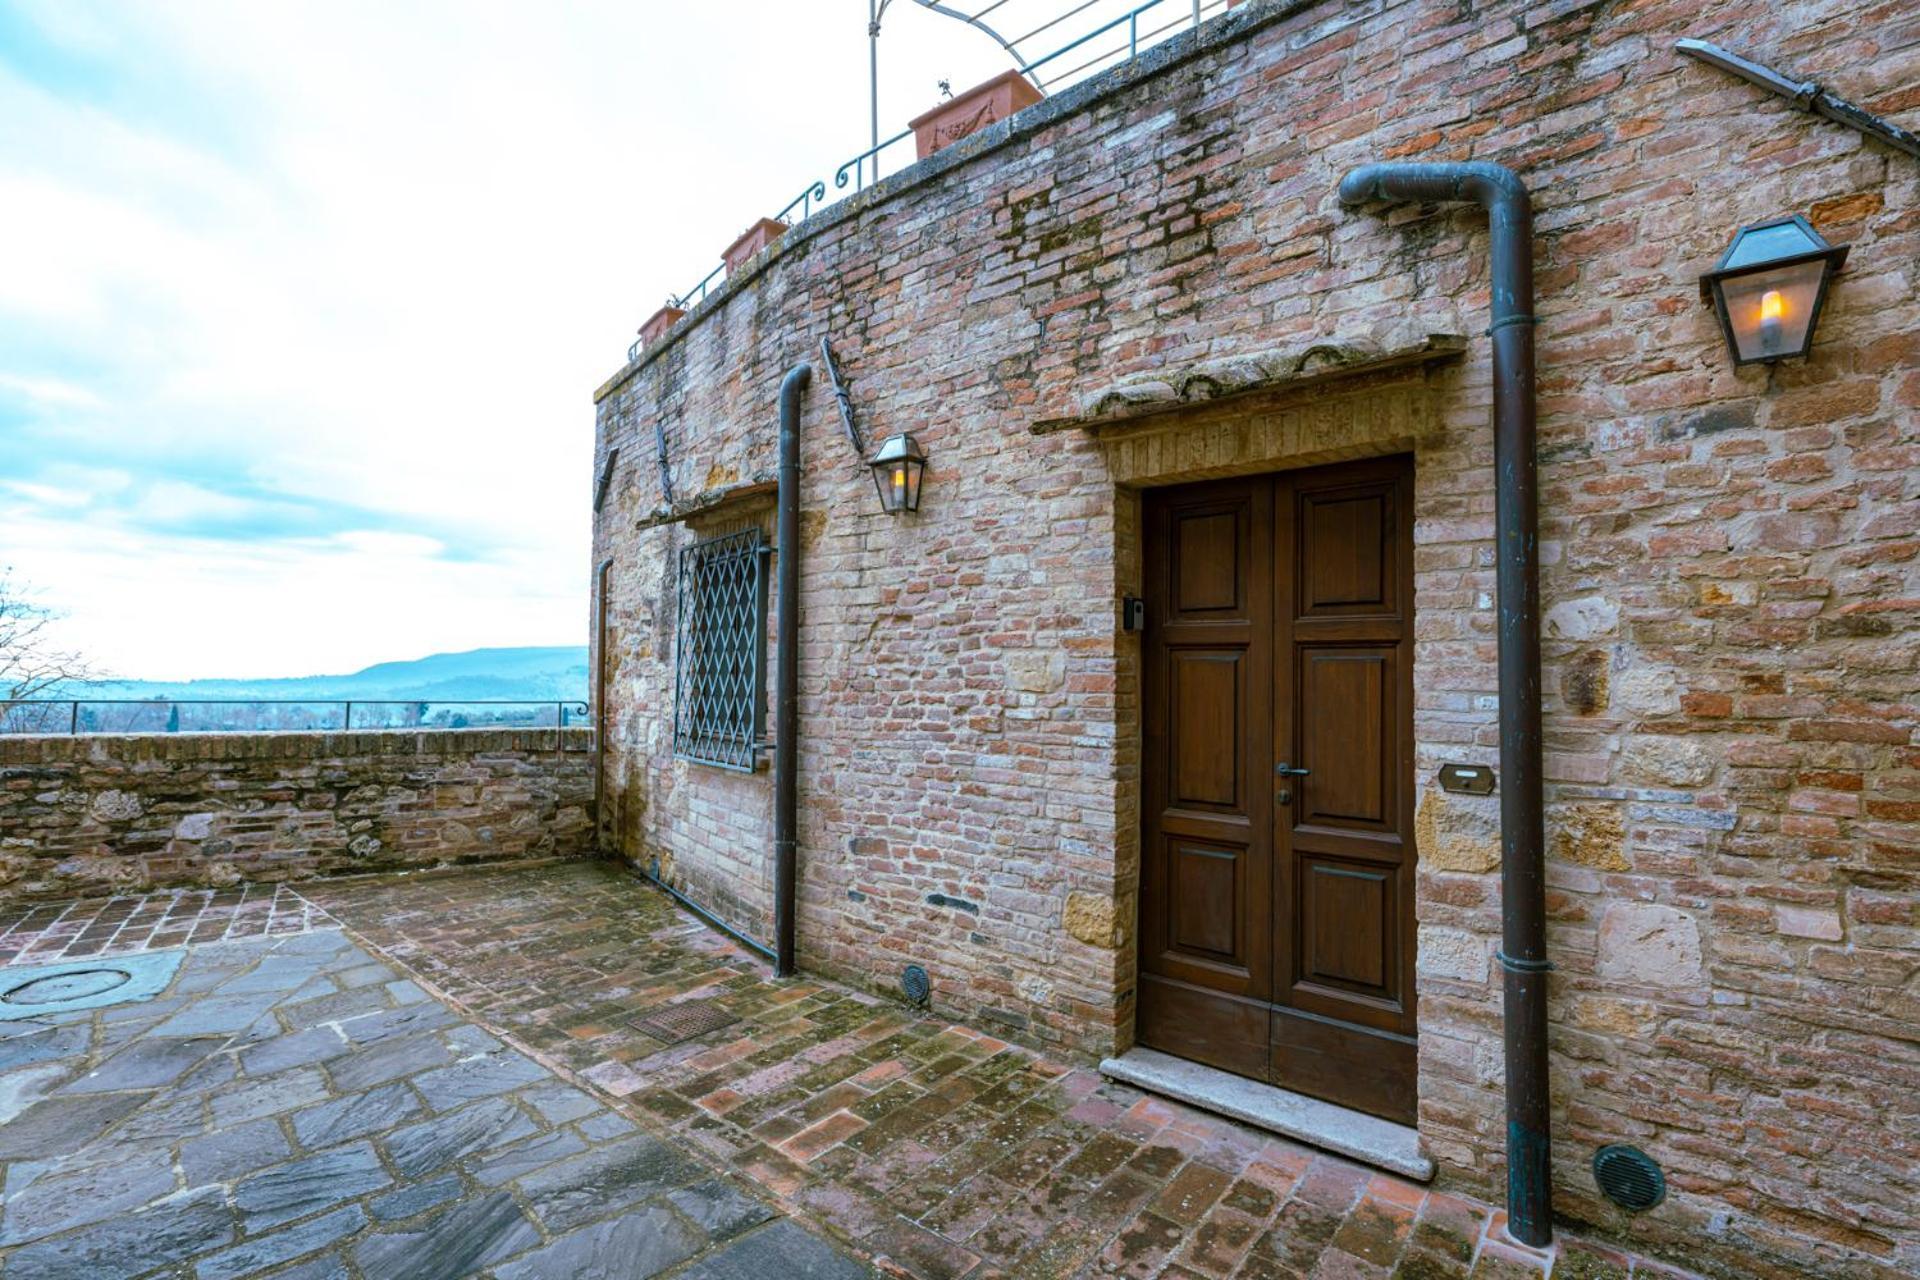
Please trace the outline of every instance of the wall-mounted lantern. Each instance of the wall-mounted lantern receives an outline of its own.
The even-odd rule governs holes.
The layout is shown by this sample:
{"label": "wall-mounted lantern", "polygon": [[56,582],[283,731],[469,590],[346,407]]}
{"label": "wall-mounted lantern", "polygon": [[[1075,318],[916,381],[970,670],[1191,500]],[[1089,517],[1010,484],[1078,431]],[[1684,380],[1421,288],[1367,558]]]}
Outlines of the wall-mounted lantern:
{"label": "wall-mounted lantern", "polygon": [[891,515],[918,511],[927,456],[912,435],[894,435],[884,442],[869,464],[873,471],[883,509]]}
{"label": "wall-mounted lantern", "polygon": [[1796,215],[1747,226],[1737,234],[1715,270],[1700,277],[1701,297],[1714,305],[1736,366],[1807,356],[1833,277],[1847,258],[1849,246],[1832,246],[1803,218]]}

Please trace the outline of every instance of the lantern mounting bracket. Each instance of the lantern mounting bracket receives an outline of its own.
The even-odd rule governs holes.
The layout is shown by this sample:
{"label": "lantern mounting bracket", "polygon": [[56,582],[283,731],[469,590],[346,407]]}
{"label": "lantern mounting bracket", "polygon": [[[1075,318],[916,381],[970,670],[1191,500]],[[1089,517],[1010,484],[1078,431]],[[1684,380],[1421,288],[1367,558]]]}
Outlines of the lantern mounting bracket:
{"label": "lantern mounting bracket", "polygon": [[857,456],[864,462],[866,450],[861,433],[856,423],[850,394],[840,374],[839,368],[828,338],[823,336],[821,340],[821,354],[837,403],[844,428]]}

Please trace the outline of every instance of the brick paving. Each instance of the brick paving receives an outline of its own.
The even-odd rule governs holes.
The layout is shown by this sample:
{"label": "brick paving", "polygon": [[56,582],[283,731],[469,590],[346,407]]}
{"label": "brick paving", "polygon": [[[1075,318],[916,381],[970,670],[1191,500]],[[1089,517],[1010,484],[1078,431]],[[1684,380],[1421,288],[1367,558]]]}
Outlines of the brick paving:
{"label": "brick paving", "polygon": [[223,890],[185,890],[65,901],[0,903],[0,965],[50,963],[62,960],[184,945],[303,933],[325,922],[325,914],[285,885],[240,885]]}
{"label": "brick paving", "polygon": [[[319,883],[303,889],[363,939],[507,1040],[595,1091],[655,1135],[753,1179],[786,1211],[831,1233],[893,1274],[924,1280],[1069,1277],[1186,1280],[1341,1278],[1615,1280],[1688,1274],[1563,1236],[1552,1254],[1524,1249],[1505,1240],[1501,1213],[1155,1097],[887,999],[809,978],[775,983],[759,958],[680,911],[663,894],[603,863],[400,881]],[[636,1029],[634,1019],[681,1001],[711,1001],[731,1022],[673,1044]]]}
{"label": "brick paving", "polygon": [[0,1167],[5,1168],[0,1270],[9,1280],[228,1280],[272,1276],[280,1280],[575,1280],[672,1276],[679,1280],[862,1280],[870,1269],[779,1211],[761,1192],[679,1145],[643,1131],[628,1117],[492,1036],[330,926],[292,932],[295,921],[320,922],[314,911],[279,911],[283,897],[237,893],[200,902],[174,895],[86,904],[69,912],[27,916],[45,954],[131,942],[130,922],[158,920],[147,942],[174,936],[192,914],[185,956],[164,993],[151,1000],[0,1022]]}

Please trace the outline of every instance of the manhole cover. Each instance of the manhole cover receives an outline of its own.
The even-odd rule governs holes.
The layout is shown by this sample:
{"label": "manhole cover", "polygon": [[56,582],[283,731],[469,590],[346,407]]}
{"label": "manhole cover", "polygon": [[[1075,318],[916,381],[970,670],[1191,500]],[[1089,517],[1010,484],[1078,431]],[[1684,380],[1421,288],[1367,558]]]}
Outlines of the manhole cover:
{"label": "manhole cover", "polygon": [[30,966],[0,966],[0,1023],[35,1021],[72,1012],[153,999],[167,989],[181,965],[185,950],[171,949]]}
{"label": "manhole cover", "polygon": [[41,1005],[58,1003],[100,995],[124,985],[132,979],[130,972],[115,968],[93,968],[32,979],[7,990],[3,998],[9,1003],[20,1005]]}
{"label": "manhole cover", "polygon": [[666,1044],[675,1044],[731,1025],[739,1019],[713,1000],[698,1000],[657,1007],[632,1019],[629,1025]]}

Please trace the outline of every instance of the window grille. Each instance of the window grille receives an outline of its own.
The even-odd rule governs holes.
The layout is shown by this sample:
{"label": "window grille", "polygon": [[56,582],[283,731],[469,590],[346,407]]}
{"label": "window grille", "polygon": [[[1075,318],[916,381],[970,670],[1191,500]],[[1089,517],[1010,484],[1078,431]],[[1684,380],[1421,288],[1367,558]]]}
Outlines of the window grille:
{"label": "window grille", "polygon": [[734,770],[753,771],[765,726],[765,655],[768,547],[762,529],[753,527],[699,541],[681,551],[678,584],[678,641],[676,651],[674,752],[679,757]]}

